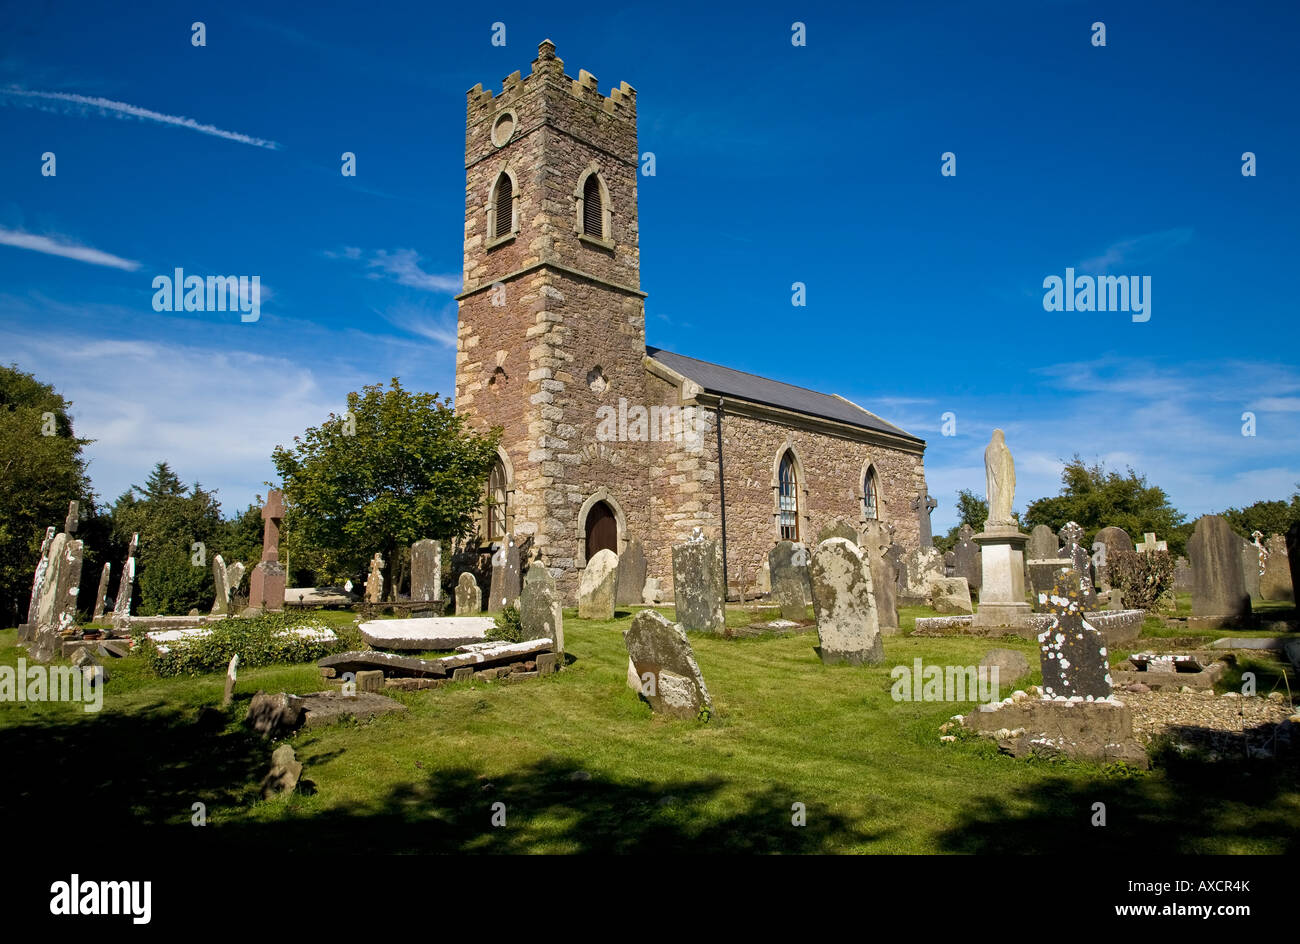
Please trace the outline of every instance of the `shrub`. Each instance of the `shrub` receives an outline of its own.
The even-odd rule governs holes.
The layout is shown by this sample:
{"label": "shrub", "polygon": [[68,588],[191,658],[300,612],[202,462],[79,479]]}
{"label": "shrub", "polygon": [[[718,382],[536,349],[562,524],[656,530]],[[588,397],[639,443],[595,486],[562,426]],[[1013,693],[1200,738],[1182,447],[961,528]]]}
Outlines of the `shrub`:
{"label": "shrub", "polygon": [[225,670],[232,656],[239,654],[241,668],[313,661],[343,648],[344,644],[339,638],[329,640],[302,636],[289,631],[304,629],[322,630],[328,628],[314,618],[300,614],[271,613],[252,618],[229,618],[204,626],[211,632],[190,641],[166,644],[166,653],[145,636],[137,637],[138,649],[149,665],[159,676],[168,677],[199,674]]}
{"label": "shrub", "polygon": [[523,632],[519,611],[515,607],[507,606],[495,618],[495,626],[484,635],[487,640],[514,643],[523,642]]}
{"label": "shrub", "polygon": [[1139,553],[1135,551],[1117,551],[1108,554],[1106,563],[1111,585],[1120,589],[1125,607],[1148,610],[1155,609],[1160,598],[1172,590],[1174,569],[1174,563],[1170,553],[1163,551]]}

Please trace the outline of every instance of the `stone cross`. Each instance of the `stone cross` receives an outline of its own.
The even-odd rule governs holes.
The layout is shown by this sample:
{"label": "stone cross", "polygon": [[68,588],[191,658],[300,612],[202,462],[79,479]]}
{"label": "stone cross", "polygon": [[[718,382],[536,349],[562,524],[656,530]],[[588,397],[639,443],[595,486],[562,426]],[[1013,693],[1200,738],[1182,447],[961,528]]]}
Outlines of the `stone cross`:
{"label": "stone cross", "polygon": [[932,547],[933,543],[930,516],[933,510],[937,508],[938,502],[927,494],[921,494],[911,502],[911,509],[917,513],[920,535],[920,547]]}
{"label": "stone cross", "polygon": [[262,510],[262,516],[264,520],[264,533],[262,561],[277,562],[279,554],[278,547],[282,523],[285,513],[285,509],[282,491],[273,489],[269,491],[266,502]]}
{"label": "stone cross", "polygon": [[1137,544],[1136,549],[1139,553],[1144,553],[1158,551],[1167,551],[1168,547],[1167,542],[1163,540],[1157,541],[1155,532],[1144,532],[1144,541]]}
{"label": "stone cross", "polygon": [[366,582],[366,592],[365,596],[366,602],[373,603],[382,602],[384,581],[383,572],[385,561],[381,553],[377,552],[372,559],[369,576]]}

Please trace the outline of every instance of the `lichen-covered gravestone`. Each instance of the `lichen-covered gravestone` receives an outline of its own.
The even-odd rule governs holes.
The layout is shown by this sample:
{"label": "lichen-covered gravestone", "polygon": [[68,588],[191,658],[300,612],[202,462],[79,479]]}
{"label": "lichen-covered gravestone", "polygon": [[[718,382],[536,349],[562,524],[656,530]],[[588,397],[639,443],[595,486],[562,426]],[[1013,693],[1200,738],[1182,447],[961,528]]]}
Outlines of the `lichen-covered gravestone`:
{"label": "lichen-covered gravestone", "polygon": [[820,543],[812,555],[810,573],[819,642],[819,655],[824,663],[848,663],[856,665],[880,662],[883,658],[883,648],[873,592],[870,565],[858,547],[844,538],[832,538]]}
{"label": "lichen-covered gravestone", "polygon": [[[411,544],[410,598],[412,602],[437,603],[441,598],[441,543],[431,539],[423,539]],[[440,608],[432,606],[426,610],[414,610],[412,615],[417,617],[438,615]]]}
{"label": "lichen-covered gravestone", "polygon": [[534,562],[525,575],[520,600],[520,620],[523,640],[549,638],[553,641],[556,653],[563,653],[564,645],[562,609],[554,578],[540,562]]}
{"label": "lichen-covered gravestone", "polygon": [[1250,541],[1243,540],[1240,547],[1242,558],[1242,570],[1244,585],[1253,605],[1263,602],[1260,583],[1261,579],[1262,547]]}
{"label": "lichen-covered gravestone", "polygon": [[469,570],[461,573],[457,584],[455,598],[457,615],[477,615],[482,611],[481,591],[473,574]]}
{"label": "lichen-covered gravestone", "polygon": [[674,597],[677,621],[687,630],[721,632],[725,627],[725,593],[722,556],[720,542],[713,540],[691,540],[673,547]]}
{"label": "lichen-covered gravestone", "polygon": [[804,544],[781,540],[769,553],[769,569],[772,587],[771,595],[780,608],[783,619],[798,621],[806,620],[806,606],[810,596],[809,566],[808,549]]}
{"label": "lichen-covered gravestone", "polygon": [[616,604],[625,605],[642,604],[647,571],[647,564],[642,544],[639,539],[633,538],[628,541],[623,553],[619,557],[618,574],[616,584]]}
{"label": "lichen-covered gravestone", "polygon": [[45,664],[61,653],[62,633],[74,628],[82,565],[83,542],[72,538],[72,533],[65,532],[56,535],[50,546],[49,570],[42,586],[30,651],[34,660]]}
{"label": "lichen-covered gravestone", "polygon": [[689,641],[682,626],[670,622],[655,610],[642,610],[634,617],[631,627],[623,633],[630,661],[628,681],[650,705],[655,713],[675,718],[708,720],[712,712],[712,702]]}
{"label": "lichen-covered gravestone", "polygon": [[492,567],[487,612],[499,612],[506,606],[514,605],[521,592],[521,565],[519,549],[512,535],[506,535],[492,557]]}
{"label": "lichen-covered gravestone", "polygon": [[1193,574],[1191,626],[1206,628],[1222,628],[1238,625],[1249,619],[1252,611],[1242,567],[1241,539],[1223,517],[1209,514],[1198,519],[1192,536],[1187,545]]}
{"label": "lichen-covered gravestone", "polygon": [[1285,539],[1282,535],[1274,534],[1269,537],[1265,545],[1268,552],[1264,567],[1265,571],[1261,578],[1261,594],[1266,601],[1293,601],[1294,591],[1291,580],[1289,558]]}
{"label": "lichen-covered gravestone", "polygon": [[102,569],[92,616],[92,621],[98,623],[103,617],[108,601],[108,593],[111,575],[111,562],[104,562]]}
{"label": "lichen-covered gravestone", "polygon": [[859,535],[855,528],[843,519],[838,517],[821,529],[817,537],[818,544],[832,537],[841,537],[855,544],[859,544]]}
{"label": "lichen-covered gravestone", "polygon": [[578,593],[578,617],[584,619],[607,620],[613,619],[615,606],[615,593],[617,577],[618,557],[612,550],[602,549],[591,558],[584,569],[580,579]]}
{"label": "lichen-covered gravestone", "polygon": [[1100,632],[1088,623],[1083,614],[1082,591],[1071,575],[1062,574],[1054,586],[1047,600],[1048,609],[1053,618],[1049,627],[1038,635],[1044,697],[1054,699],[1080,698],[1090,701],[1108,698],[1113,691],[1105,642]]}
{"label": "lichen-covered gravestone", "polygon": [[887,527],[878,520],[873,519],[865,522],[861,538],[860,547],[870,564],[879,628],[883,635],[896,635],[899,631],[899,625],[895,579],[894,562],[886,555],[891,545]]}

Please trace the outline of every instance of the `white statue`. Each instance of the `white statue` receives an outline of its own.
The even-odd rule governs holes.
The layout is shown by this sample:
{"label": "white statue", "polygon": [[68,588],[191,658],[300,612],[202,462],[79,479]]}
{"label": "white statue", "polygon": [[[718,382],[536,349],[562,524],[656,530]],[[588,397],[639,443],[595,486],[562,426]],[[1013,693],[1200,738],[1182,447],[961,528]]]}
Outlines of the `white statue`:
{"label": "white statue", "polygon": [[984,454],[987,496],[989,511],[985,529],[1000,527],[1015,526],[1011,513],[1015,488],[1015,471],[1013,458],[1005,443],[1004,432],[1000,429],[995,429]]}

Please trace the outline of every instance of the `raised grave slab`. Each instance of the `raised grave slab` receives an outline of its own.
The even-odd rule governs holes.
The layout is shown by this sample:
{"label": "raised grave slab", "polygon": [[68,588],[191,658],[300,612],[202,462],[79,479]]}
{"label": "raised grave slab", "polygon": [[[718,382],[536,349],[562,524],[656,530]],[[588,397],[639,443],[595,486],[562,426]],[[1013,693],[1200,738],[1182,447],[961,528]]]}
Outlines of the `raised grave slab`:
{"label": "raised grave slab", "polygon": [[493,617],[441,617],[381,620],[374,620],[361,623],[359,629],[365,642],[375,648],[404,651],[451,650],[461,645],[483,641],[487,632],[496,625]]}
{"label": "raised grave slab", "polygon": [[1284,651],[1288,640],[1284,638],[1276,637],[1226,637],[1214,640],[1210,645],[1212,649],[1226,650],[1231,649],[1277,651]]}
{"label": "raised grave slab", "polygon": [[437,661],[404,656],[393,653],[369,650],[345,652],[325,657],[317,663],[321,669],[333,669],[337,675],[349,672],[380,670],[387,675],[418,677],[445,677],[447,669]]}
{"label": "raised grave slab", "polygon": [[346,695],[340,692],[328,691],[290,697],[304,711],[302,726],[308,728],[334,723],[344,718],[363,720],[386,714],[407,711],[406,707],[393,699],[372,692],[358,692],[352,695]]}

